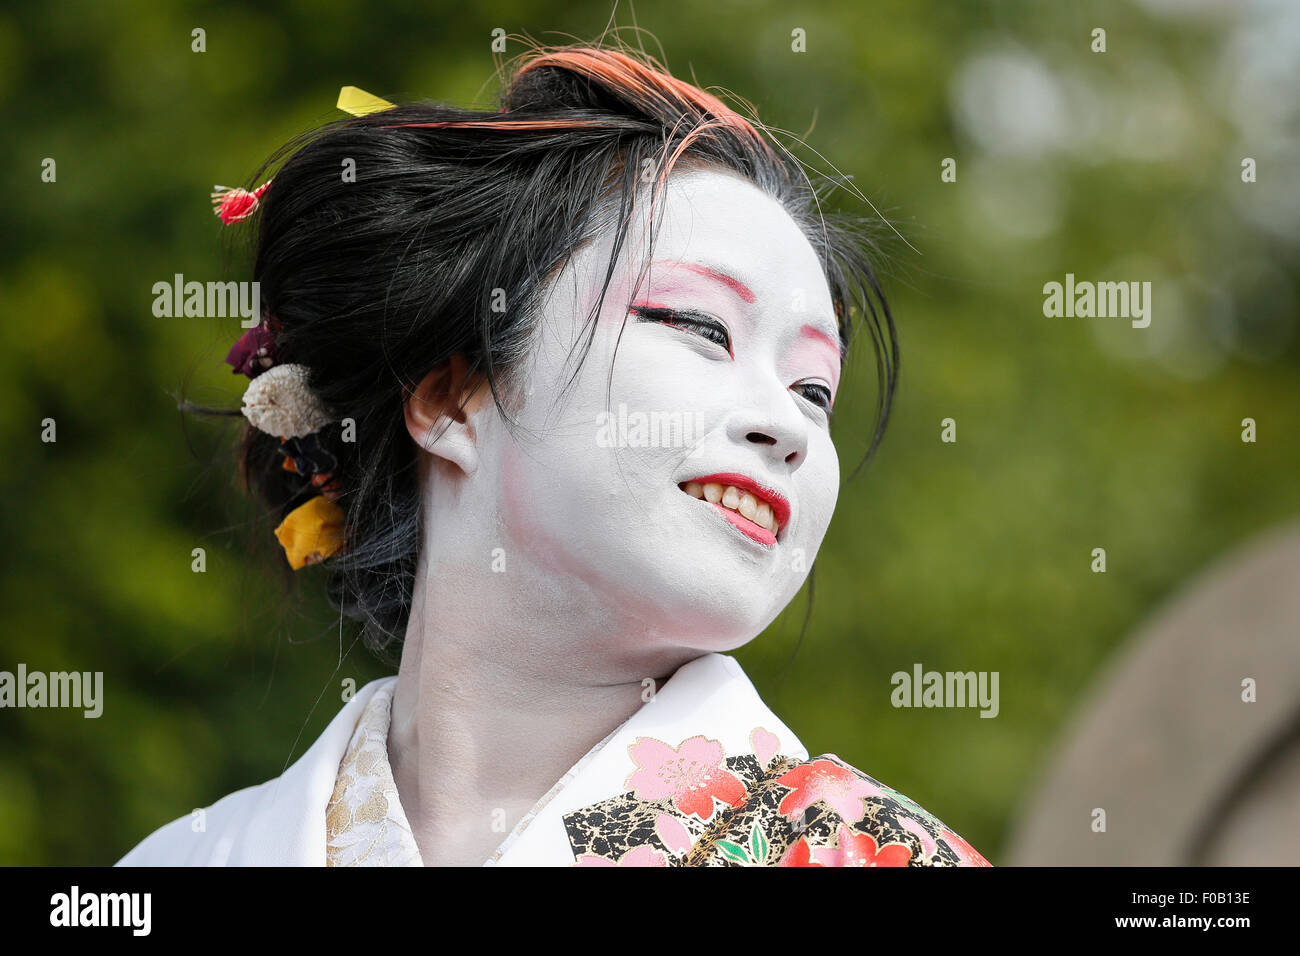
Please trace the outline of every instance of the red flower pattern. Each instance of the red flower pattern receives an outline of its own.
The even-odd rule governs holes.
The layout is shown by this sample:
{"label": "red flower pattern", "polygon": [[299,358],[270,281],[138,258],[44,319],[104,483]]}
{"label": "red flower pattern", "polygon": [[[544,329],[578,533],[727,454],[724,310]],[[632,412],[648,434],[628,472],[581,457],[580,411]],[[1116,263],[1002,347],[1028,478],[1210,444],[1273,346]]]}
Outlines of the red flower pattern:
{"label": "red flower pattern", "polygon": [[850,822],[858,822],[865,814],[864,797],[885,795],[882,789],[872,784],[848,768],[829,759],[817,759],[794,768],[778,778],[778,783],[793,790],[781,802],[778,812],[787,817],[798,817],[820,800]]}
{"label": "red flower pattern", "polygon": [[949,830],[944,829],[941,835],[943,839],[963,861],[959,866],[985,867],[993,866],[980,853],[963,838]]}

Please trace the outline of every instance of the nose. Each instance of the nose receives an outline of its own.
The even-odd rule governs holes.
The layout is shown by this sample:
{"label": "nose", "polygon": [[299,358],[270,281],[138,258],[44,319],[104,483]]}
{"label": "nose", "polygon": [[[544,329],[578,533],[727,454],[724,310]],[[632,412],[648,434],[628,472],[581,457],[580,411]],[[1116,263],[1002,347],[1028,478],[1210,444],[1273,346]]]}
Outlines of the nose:
{"label": "nose", "polygon": [[777,386],[779,397],[771,387],[763,389],[764,400],[746,403],[734,412],[727,427],[728,437],[739,444],[759,446],[774,466],[783,464],[791,472],[797,469],[807,457],[809,420],[796,406],[794,399],[783,386]]}

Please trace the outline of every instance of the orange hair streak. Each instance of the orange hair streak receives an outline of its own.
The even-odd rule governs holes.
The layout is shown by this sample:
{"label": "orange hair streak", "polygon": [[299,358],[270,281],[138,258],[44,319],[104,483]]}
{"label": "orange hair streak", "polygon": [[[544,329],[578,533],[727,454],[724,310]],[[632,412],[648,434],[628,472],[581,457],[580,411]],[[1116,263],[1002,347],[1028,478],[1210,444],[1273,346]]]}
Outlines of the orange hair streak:
{"label": "orange hair streak", "polygon": [[[585,76],[626,93],[633,102],[640,102],[647,113],[679,114],[684,106],[697,113],[703,122],[690,132],[671,157],[673,162],[700,133],[711,127],[729,128],[742,134],[769,155],[775,155],[771,146],[751,123],[712,94],[620,51],[582,48],[563,48],[537,55],[523,64],[515,75],[514,80],[538,69],[554,67]],[[599,125],[598,120],[542,120],[486,117],[480,120],[414,123],[386,125],[380,128],[478,128],[502,130],[520,130],[573,129]]]}

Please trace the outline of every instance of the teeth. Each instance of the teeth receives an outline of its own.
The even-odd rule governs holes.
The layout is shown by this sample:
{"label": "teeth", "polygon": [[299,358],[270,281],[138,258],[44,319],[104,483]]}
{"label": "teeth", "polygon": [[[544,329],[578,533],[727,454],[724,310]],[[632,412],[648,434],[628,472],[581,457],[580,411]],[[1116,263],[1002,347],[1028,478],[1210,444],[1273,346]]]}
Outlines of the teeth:
{"label": "teeth", "polygon": [[774,534],[778,531],[778,523],[773,510],[769,504],[734,486],[724,486],[718,483],[701,483],[697,481],[688,481],[682,489],[693,497],[717,504],[735,511],[764,529]]}

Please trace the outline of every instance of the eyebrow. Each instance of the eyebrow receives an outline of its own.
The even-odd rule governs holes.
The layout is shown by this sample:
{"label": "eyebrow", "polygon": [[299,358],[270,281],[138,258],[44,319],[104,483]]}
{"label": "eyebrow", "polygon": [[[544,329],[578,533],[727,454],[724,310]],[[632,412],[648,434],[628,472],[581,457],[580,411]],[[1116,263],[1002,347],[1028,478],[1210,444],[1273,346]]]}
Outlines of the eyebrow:
{"label": "eyebrow", "polygon": [[[658,260],[650,266],[658,265],[690,271],[716,282],[728,288],[747,304],[755,303],[756,297],[752,290],[741,281],[723,271],[702,264],[671,260]],[[843,362],[847,349],[838,327],[833,335],[821,328],[805,324],[800,331],[800,335],[821,340],[834,349]]]}
{"label": "eyebrow", "polygon": [[702,265],[690,263],[677,263],[681,267],[722,284],[730,289],[744,301],[748,304],[753,304],[756,300],[756,296],[746,285],[735,278],[723,272]]}
{"label": "eyebrow", "polygon": [[844,356],[844,346],[842,338],[838,334],[833,338],[821,329],[809,324],[804,324],[799,331],[802,336],[823,343],[834,350],[842,360]]}

